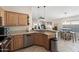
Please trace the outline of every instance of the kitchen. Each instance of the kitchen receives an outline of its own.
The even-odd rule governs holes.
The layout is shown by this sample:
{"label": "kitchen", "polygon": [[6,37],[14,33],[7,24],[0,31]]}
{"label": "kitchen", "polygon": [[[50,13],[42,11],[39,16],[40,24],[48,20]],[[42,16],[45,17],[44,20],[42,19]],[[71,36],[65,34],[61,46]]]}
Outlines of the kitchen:
{"label": "kitchen", "polygon": [[[18,10],[17,7],[9,7],[5,6],[0,8],[0,12],[1,20],[0,18],[1,26],[0,25],[1,32],[0,37],[1,41],[0,39],[1,43],[0,42],[1,51],[17,51],[26,47],[26,48],[31,46],[35,45],[39,46],[37,45],[45,47],[48,51],[50,51],[49,48],[49,40],[47,40],[51,37],[49,37],[51,33],[50,31],[49,35],[46,30],[45,34],[43,33],[37,32],[39,31],[34,31],[30,30],[32,27],[32,19],[31,21],[32,18],[31,13],[30,9],[31,11],[31,7],[26,6],[28,7],[18,7]],[[25,13],[26,12],[28,13]]]}
{"label": "kitchen", "polygon": [[[69,51],[73,50],[71,51],[76,51],[78,50],[79,52],[78,47],[77,49],[78,45],[78,44],[73,45],[73,43],[78,41],[77,35],[74,33],[72,37],[74,38],[71,38],[71,33],[74,32],[76,31],[74,30],[73,32],[72,29],[74,28],[70,27],[64,25],[71,25],[75,24],[74,21],[75,21],[74,18],[75,19],[79,20],[78,19],[79,16],[75,16],[73,15],[78,15],[78,11],[79,8],[78,7],[62,7],[58,6],[60,7],[50,6],[52,7],[48,6],[1,6],[0,9],[0,51],[3,52],[56,52]],[[68,45],[70,42],[66,39],[70,39],[72,41],[70,47],[69,44],[66,48],[65,44],[67,41],[69,42]],[[77,12],[74,12],[74,9],[76,8]],[[76,45],[76,50],[74,50],[74,46]],[[63,31],[64,33],[65,31],[65,37],[64,35]],[[68,28],[72,28],[71,30]],[[67,34],[66,32],[67,29]],[[68,49],[69,49],[71,50],[67,50]],[[62,40],[63,38],[64,40]],[[64,43],[62,42],[64,41]],[[72,12],[74,13],[71,13]],[[73,23],[72,21],[73,20]],[[69,22],[71,23],[68,23]],[[68,37],[70,38],[67,38]],[[70,48],[71,47],[73,48]]]}

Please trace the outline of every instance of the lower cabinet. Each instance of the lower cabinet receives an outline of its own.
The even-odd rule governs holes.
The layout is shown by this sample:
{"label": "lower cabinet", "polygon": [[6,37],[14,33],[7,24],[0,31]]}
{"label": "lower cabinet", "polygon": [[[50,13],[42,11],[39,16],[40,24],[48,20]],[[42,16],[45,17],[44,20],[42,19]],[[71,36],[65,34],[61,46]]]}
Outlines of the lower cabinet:
{"label": "lower cabinet", "polygon": [[40,33],[30,33],[32,34],[20,35],[16,35],[11,37],[11,39],[10,50],[13,51],[21,48],[26,47],[33,45],[43,46],[44,47],[48,50],[49,50],[49,40],[47,35]]}
{"label": "lower cabinet", "polygon": [[10,51],[13,51],[14,49],[14,39],[15,38],[11,37],[10,49]]}
{"label": "lower cabinet", "polygon": [[32,33],[31,36],[32,36],[33,44],[45,47],[48,51],[49,49],[49,40],[47,35],[40,33]]}
{"label": "lower cabinet", "polygon": [[44,47],[48,50],[49,50],[49,42],[48,35],[44,34],[42,34],[43,42],[44,43],[42,43]]}
{"label": "lower cabinet", "polygon": [[18,49],[23,48],[23,35],[15,35],[17,36],[12,36],[11,39],[12,40],[10,46],[11,44],[11,51]]}

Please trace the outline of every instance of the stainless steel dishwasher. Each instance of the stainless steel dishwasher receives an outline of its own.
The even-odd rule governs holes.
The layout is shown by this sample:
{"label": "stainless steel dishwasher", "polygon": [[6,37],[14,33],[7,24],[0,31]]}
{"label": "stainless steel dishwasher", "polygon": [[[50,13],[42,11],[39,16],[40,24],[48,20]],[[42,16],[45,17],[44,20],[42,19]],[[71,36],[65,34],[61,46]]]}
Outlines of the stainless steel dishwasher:
{"label": "stainless steel dishwasher", "polygon": [[30,34],[25,34],[24,37],[24,47],[27,47],[32,45],[33,44],[32,39]]}

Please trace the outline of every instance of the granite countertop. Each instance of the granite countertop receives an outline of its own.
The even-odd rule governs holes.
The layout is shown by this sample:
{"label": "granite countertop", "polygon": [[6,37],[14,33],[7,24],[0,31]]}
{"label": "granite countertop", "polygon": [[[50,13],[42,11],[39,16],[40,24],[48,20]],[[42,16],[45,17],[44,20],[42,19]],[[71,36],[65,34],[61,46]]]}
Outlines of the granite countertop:
{"label": "granite countertop", "polygon": [[36,31],[24,32],[14,32],[10,34],[8,34],[8,36],[21,35],[34,33],[42,33],[48,35],[48,38],[56,37],[56,31],[40,31],[34,30]]}
{"label": "granite countertop", "polygon": [[56,32],[56,30],[52,30],[46,29],[36,29],[34,31],[42,32],[40,31],[45,32]]}
{"label": "granite countertop", "polygon": [[35,33],[33,32],[15,32],[17,33],[13,33],[7,34],[11,36],[17,35],[21,35],[26,34]]}
{"label": "granite countertop", "polygon": [[35,30],[35,32],[42,33],[48,35],[48,38],[56,37],[56,31],[54,30]]}

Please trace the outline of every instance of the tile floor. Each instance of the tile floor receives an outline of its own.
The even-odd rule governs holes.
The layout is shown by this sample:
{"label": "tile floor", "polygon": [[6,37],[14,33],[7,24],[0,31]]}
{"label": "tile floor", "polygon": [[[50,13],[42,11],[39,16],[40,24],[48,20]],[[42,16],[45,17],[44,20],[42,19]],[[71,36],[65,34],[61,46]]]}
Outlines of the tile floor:
{"label": "tile floor", "polygon": [[16,52],[48,52],[45,48],[37,46],[33,46],[19,50],[15,51]]}
{"label": "tile floor", "polygon": [[[79,52],[79,39],[78,41],[79,37],[79,33],[78,32],[76,36],[78,37],[76,37],[77,41],[75,42],[71,41],[73,40],[68,41],[60,39],[58,39],[57,44],[57,48],[59,52]],[[34,46],[30,47],[23,49],[15,51],[16,52],[48,52],[45,48],[37,46]]]}
{"label": "tile floor", "polygon": [[57,42],[57,48],[59,52],[79,52],[79,39],[78,41],[79,37],[79,33],[76,33],[76,41],[74,43],[73,40],[68,40],[70,41],[63,40],[59,38],[59,40]]}

